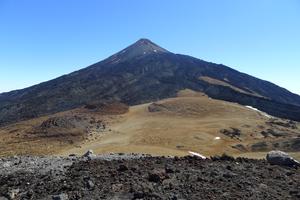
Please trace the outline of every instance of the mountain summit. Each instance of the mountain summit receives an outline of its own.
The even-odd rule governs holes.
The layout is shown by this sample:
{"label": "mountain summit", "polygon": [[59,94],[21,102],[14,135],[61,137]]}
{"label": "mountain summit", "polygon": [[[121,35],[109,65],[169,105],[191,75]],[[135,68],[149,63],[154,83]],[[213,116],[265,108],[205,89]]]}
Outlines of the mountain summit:
{"label": "mountain summit", "polygon": [[150,54],[165,53],[169,53],[167,50],[159,46],[148,39],[141,39],[136,42],[128,47],[115,54],[108,59],[109,60],[112,62],[119,62],[131,59],[135,57],[137,57],[146,56]]}
{"label": "mountain summit", "polygon": [[134,49],[135,50],[139,50],[141,54],[143,51],[143,54],[148,53],[167,53],[169,52],[165,49],[159,46],[148,39],[140,39],[135,43],[127,48],[125,48],[129,51]]}
{"label": "mountain summit", "polygon": [[134,105],[170,97],[176,96],[177,92],[183,89],[189,89],[205,93],[212,98],[238,103],[244,105],[251,106],[274,116],[300,121],[300,96],[292,93],[285,89],[274,84],[237,71],[226,66],[212,63],[188,56],[172,53],[154,43],[147,39],[141,39],[125,49],[102,61],[83,69],[61,77],[21,90],[0,94],[0,126],[10,123],[80,107],[87,104],[95,104],[110,101],[119,101],[130,105]]}

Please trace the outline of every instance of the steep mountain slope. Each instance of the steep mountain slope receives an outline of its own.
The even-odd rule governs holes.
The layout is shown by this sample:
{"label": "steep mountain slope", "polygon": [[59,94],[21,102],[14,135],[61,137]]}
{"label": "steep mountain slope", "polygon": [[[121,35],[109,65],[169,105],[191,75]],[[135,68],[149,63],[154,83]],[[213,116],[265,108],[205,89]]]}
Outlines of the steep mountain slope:
{"label": "steep mountain slope", "polygon": [[88,104],[96,104],[107,101],[115,100],[123,102],[131,105],[138,104],[173,96],[180,90],[188,88],[194,90],[204,92],[211,97],[255,107],[272,115],[295,120],[300,121],[300,96],[299,96],[273,84],[239,72],[228,67],[208,62],[191,57],[172,53],[158,46],[152,42],[146,39],[141,39],[134,44],[105,60],[83,69],[50,81],[21,90],[0,94],[0,125],[6,124],[75,108]]}

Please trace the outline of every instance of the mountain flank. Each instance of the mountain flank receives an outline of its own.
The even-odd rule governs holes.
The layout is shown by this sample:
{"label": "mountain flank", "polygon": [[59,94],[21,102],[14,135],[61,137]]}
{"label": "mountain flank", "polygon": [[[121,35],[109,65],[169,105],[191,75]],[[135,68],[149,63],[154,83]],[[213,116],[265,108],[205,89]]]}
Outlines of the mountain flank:
{"label": "mountain flank", "polygon": [[292,93],[287,90],[267,81],[261,80],[243,73],[237,71],[226,66],[205,61],[185,55],[175,54],[159,46],[147,39],[141,39],[132,45],[106,59],[81,70],[60,77],[25,89],[0,94],[0,126],[9,124],[20,121],[77,108],[81,106],[99,104],[114,101],[118,101],[130,105],[134,105],[145,103],[176,96],[177,92],[184,89],[189,89],[207,94],[209,97],[213,98],[237,103],[254,107],[271,115],[296,121],[300,121],[300,96]]}

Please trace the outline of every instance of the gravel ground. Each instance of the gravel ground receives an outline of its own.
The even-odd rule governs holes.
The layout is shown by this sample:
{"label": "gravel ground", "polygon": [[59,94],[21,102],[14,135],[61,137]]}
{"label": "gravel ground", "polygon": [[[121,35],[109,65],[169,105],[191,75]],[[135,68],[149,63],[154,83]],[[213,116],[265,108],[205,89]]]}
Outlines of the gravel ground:
{"label": "gravel ground", "polygon": [[16,157],[0,159],[0,174],[5,175],[9,175],[14,174],[19,172],[28,173],[33,173],[46,174],[53,170],[63,173],[65,168],[66,167],[71,166],[76,159],[69,157],[71,158],[55,157],[33,157],[29,156],[23,157],[17,157],[16,155]]}
{"label": "gravel ground", "polygon": [[290,168],[270,165],[264,160],[256,160],[241,158],[235,159],[228,157],[215,157],[211,159],[204,160],[194,157],[173,158],[161,157],[152,157],[145,155],[129,154],[111,154],[98,156],[91,159],[73,156],[68,158],[58,157],[16,157],[0,159],[0,200],[11,199],[131,199],[248,199],[300,199],[300,169]]}

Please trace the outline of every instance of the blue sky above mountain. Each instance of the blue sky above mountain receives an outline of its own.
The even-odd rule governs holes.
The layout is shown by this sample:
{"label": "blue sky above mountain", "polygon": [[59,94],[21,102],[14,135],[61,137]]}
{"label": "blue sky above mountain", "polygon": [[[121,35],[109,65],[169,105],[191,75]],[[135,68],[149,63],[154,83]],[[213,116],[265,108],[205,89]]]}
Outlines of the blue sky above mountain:
{"label": "blue sky above mountain", "polygon": [[300,2],[296,0],[284,1],[259,0],[249,1],[203,1],[193,0],[189,1],[169,0],[140,1],[136,0],[128,1],[115,0],[109,1],[95,1],[47,0],[43,1],[33,0],[24,1],[8,0],[1,0],[0,5],[0,74],[0,92],[23,88],[80,69],[105,58],[122,49],[140,38],[148,38],[159,45],[173,52],[191,55],[205,60],[223,64],[263,79],[271,81],[292,91],[300,94],[298,77],[300,73],[300,62],[298,58],[300,54]]}

